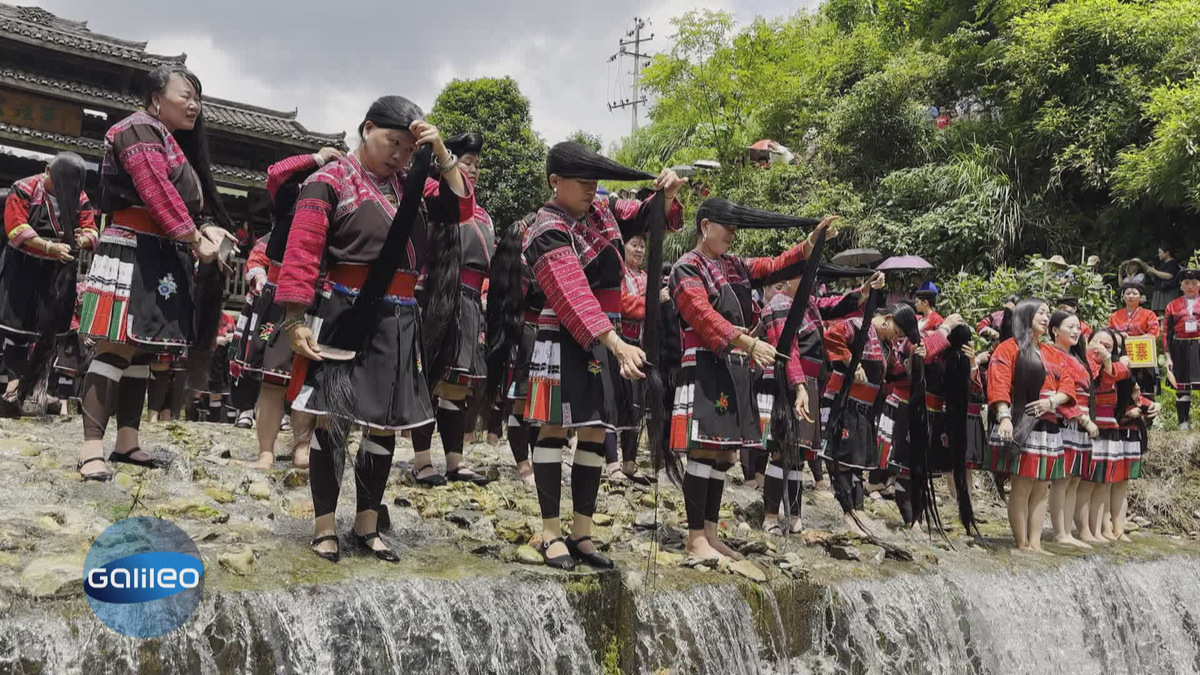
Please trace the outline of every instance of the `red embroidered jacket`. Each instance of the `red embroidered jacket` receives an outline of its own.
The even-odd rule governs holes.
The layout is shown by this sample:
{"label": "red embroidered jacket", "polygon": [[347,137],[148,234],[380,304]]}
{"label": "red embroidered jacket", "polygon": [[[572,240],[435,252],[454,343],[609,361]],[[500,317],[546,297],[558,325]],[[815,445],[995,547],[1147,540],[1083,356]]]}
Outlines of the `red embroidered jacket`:
{"label": "red embroidered jacket", "polygon": [[[45,258],[51,257],[40,249],[31,249],[23,245],[35,236],[59,242],[63,231],[58,221],[57,207],[54,203],[55,197],[44,189],[43,181],[44,173],[15,181],[5,204],[5,230],[10,244],[31,256]],[[98,234],[91,205],[86,193],[80,193],[79,220],[76,231],[91,240],[93,251],[98,241]]]}
{"label": "red embroidered jacket", "polygon": [[1004,310],[998,310],[986,316],[978,322],[976,329],[976,333],[982,333],[983,329],[990,328],[1000,332],[1003,324]]}
{"label": "red embroidered jacket", "polygon": [[[859,317],[831,322],[824,334],[824,348],[829,357],[833,370],[824,394],[826,399],[837,399],[846,377],[854,379],[854,373],[848,373],[848,367],[853,357],[851,349],[859,330],[863,329],[864,319]],[[887,363],[895,360],[896,349],[892,349],[886,356],[881,341],[871,321],[866,321],[868,333],[860,363],[869,382],[862,384],[855,382],[850,386],[849,394],[851,399],[866,406],[874,406],[884,382]]]}
{"label": "red embroidered jacket", "polygon": [[289,157],[275,163],[268,167],[266,188],[272,197],[276,195],[280,187],[290,178],[299,172],[313,170],[323,165],[317,154],[302,154]]}
{"label": "red embroidered jacket", "polygon": [[1071,378],[1075,387],[1074,399],[1058,407],[1059,416],[1066,420],[1076,419],[1088,413],[1090,396],[1093,376],[1089,369],[1073,355],[1060,350],[1062,366],[1064,370]]}
{"label": "red embroidered jacket", "polygon": [[[618,221],[624,223],[628,232],[636,231],[639,224],[643,227],[645,219],[638,216],[642,209],[649,207],[652,196],[641,202],[634,200],[613,200],[597,197],[582,220],[577,220],[549,202],[540,209],[533,224],[525,232],[523,243],[524,258],[531,267],[546,299],[546,306],[542,313],[542,328],[562,325],[583,349],[590,349],[599,337],[620,321],[621,300],[620,291],[623,275],[622,236]],[[666,220],[668,229],[678,230],[683,208],[675,201]]]}
{"label": "red embroidered jacket", "polygon": [[[825,350],[821,333],[825,321],[849,316],[859,308],[858,293],[818,298],[810,297],[801,326],[797,333],[786,368],[789,386],[796,387],[807,377],[817,378],[825,358]],[[763,310],[762,321],[765,339],[777,348],[787,319],[795,300],[784,293],[777,293]],[[764,369],[763,377],[774,378],[774,366]]]}
{"label": "red embroidered jacket", "polygon": [[919,329],[922,334],[937,330],[945,320],[940,314],[932,310],[927,318],[919,318]]}
{"label": "red embroidered jacket", "polygon": [[[671,275],[672,296],[680,313],[684,350],[697,345],[722,355],[730,351],[732,339],[758,324],[760,308],[750,297],[751,284],[766,285],[798,276],[802,273],[801,267],[807,258],[807,243],[803,241],[775,258],[743,258],[727,253],[713,260],[695,250],[687,252],[676,262]],[[721,311],[717,307],[722,301],[722,290],[730,289],[737,298],[740,308],[729,307]]]}
{"label": "red embroidered jacket", "polygon": [[[991,357],[988,375],[988,403],[993,406],[999,403],[1012,404],[1013,381],[1019,353],[1019,347],[1015,338],[1010,338],[997,346]],[[1063,352],[1048,344],[1042,343],[1038,345],[1045,373],[1044,380],[1041,384],[1040,391],[1042,397],[1058,393],[1064,394],[1075,400],[1075,383],[1063,365]],[[1052,411],[1041,418],[1052,421],[1056,418],[1056,413]],[[1024,411],[1013,411],[1014,417]]]}
{"label": "red embroidered jacket", "polygon": [[144,111],[138,111],[109,128],[105,136],[104,156],[101,166],[101,212],[108,213],[136,207],[145,208],[167,238],[188,239],[196,229],[193,218],[203,209],[203,195],[199,179],[176,140],[161,122]]}
{"label": "red embroidered jacket", "polygon": [[[1163,334],[1163,348],[1169,351],[1170,347],[1168,336],[1172,339],[1191,339],[1200,338],[1200,299],[1196,299],[1189,309],[1188,298],[1184,296],[1175,299],[1168,304],[1164,312],[1164,324],[1168,328]],[[1195,324],[1196,330],[1188,331],[1187,326],[1189,321]]]}
{"label": "red embroidered jacket", "polygon": [[648,279],[646,271],[633,269],[625,265],[621,291],[621,303],[622,333],[627,339],[640,344],[644,328],[644,320],[646,312],[645,296]]}
{"label": "red embroidered jacket", "polygon": [[1160,326],[1157,315],[1151,310],[1140,307],[1131,314],[1124,308],[1117,310],[1110,315],[1109,326],[1114,329],[1131,336],[1151,335],[1158,336],[1160,332]]}
{"label": "red embroidered jacket", "polygon": [[[378,259],[398,203],[403,195],[403,173],[381,179],[370,174],[353,154],[328,164],[308,178],[301,188],[288,238],[275,298],[280,303],[311,304],[322,266],[347,263],[369,265]],[[474,214],[474,195],[470,181],[463,180],[468,193],[460,198],[444,183],[429,179],[424,188],[424,209],[414,226],[400,270],[415,275],[423,264],[428,242],[428,226],[425,215],[434,223],[460,223]]]}

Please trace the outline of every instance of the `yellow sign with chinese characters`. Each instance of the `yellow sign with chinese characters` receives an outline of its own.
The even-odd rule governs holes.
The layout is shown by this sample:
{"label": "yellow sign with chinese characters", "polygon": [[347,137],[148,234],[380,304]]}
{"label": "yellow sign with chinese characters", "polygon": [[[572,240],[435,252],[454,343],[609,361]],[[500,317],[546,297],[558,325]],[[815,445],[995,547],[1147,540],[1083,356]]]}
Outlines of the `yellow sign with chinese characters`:
{"label": "yellow sign with chinese characters", "polygon": [[1157,346],[1154,336],[1148,335],[1139,336],[1126,338],[1126,352],[1133,368],[1149,368],[1157,366]]}
{"label": "yellow sign with chinese characters", "polygon": [[81,135],[82,115],[82,107],[71,103],[56,101],[6,89],[0,89],[0,122],[12,125],[75,137]]}

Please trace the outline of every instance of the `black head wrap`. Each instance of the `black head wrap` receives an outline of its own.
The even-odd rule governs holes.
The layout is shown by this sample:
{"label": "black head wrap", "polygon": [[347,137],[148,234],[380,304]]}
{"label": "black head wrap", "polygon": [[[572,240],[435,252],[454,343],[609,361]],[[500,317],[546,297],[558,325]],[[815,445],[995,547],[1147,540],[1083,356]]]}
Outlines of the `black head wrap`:
{"label": "black head wrap", "polygon": [[821,223],[819,219],[789,216],[770,211],[743,206],[723,198],[711,198],[703,202],[696,215],[697,227],[705,219],[718,224],[755,229],[778,228],[813,227]]}
{"label": "black head wrap", "polygon": [[1079,300],[1077,297],[1069,296],[1064,296],[1059,298],[1058,303],[1059,307],[1065,305],[1073,308],[1074,309],[1078,310],[1079,306]]}
{"label": "black head wrap", "polygon": [[598,180],[631,181],[653,180],[655,176],[646,172],[626,167],[576,142],[564,141],[553,146],[548,153],[546,167],[547,177],[553,174],[562,178],[580,180]]}
{"label": "black head wrap", "polygon": [[484,145],[484,138],[482,134],[475,132],[468,132],[445,139],[444,144],[451,152],[460,157],[469,154],[480,154]]}
{"label": "black head wrap", "polygon": [[1133,288],[1139,291],[1139,292],[1144,298],[1146,295],[1146,291],[1144,285],[1135,281],[1127,281],[1122,284],[1121,291],[1122,295],[1126,289]]}
{"label": "black head wrap", "polygon": [[1180,274],[1180,281],[1192,280],[1196,280],[1200,281],[1200,269],[1183,269]]}

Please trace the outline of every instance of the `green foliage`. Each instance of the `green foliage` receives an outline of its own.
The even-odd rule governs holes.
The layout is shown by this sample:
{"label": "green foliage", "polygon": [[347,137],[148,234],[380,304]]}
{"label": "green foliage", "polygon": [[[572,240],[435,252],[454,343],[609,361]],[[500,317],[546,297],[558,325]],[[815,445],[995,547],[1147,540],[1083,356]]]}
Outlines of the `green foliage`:
{"label": "green foliage", "polygon": [[597,134],[592,134],[581,129],[569,135],[565,140],[577,142],[596,152],[600,152],[603,146],[601,137]]}
{"label": "green foliage", "polygon": [[1200,165],[1197,161],[1197,153],[1200,146],[1200,81],[1193,78],[1185,83],[1163,85],[1152,92],[1146,110],[1147,117],[1155,123],[1152,140],[1142,146],[1128,149],[1121,154],[1119,164],[1114,173],[1114,182],[1117,192],[1127,203],[1145,199],[1168,207],[1185,208],[1193,212],[1200,211]]}
{"label": "green foliage", "polygon": [[1092,326],[1107,325],[1109,315],[1115,305],[1116,297],[1112,288],[1104,282],[1100,274],[1082,265],[1072,265],[1061,271],[1039,256],[1031,256],[1018,268],[1002,266],[985,273],[972,275],[961,274],[938,280],[940,292],[938,308],[940,314],[959,313],[973,326],[986,315],[1002,307],[1007,296],[1014,293],[1022,297],[1039,297],[1047,301],[1052,309],[1056,308],[1058,298],[1065,296],[1079,297],[1079,315]]}
{"label": "green foliage", "polygon": [[521,93],[514,79],[507,77],[452,81],[439,95],[428,117],[446,136],[469,131],[484,133],[485,143],[481,159],[482,169],[477,188],[480,204],[488,210],[497,228],[503,228],[543,202],[548,196],[544,170],[547,145],[532,131],[529,101]]}

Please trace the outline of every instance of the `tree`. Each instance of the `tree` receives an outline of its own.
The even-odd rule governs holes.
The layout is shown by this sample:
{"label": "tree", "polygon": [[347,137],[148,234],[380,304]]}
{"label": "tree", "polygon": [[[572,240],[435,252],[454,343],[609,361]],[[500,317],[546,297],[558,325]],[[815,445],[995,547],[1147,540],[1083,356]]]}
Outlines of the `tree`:
{"label": "tree", "polygon": [[473,131],[481,132],[485,138],[481,174],[476,188],[480,205],[488,210],[497,228],[502,228],[540,206],[548,196],[545,175],[546,145],[531,128],[530,102],[521,93],[516,81],[509,77],[451,81],[440,94],[427,118],[442,131],[444,136]]}
{"label": "tree", "polygon": [[596,134],[592,134],[583,130],[576,130],[565,140],[577,142],[595,152],[600,152],[603,146],[601,136]]}

